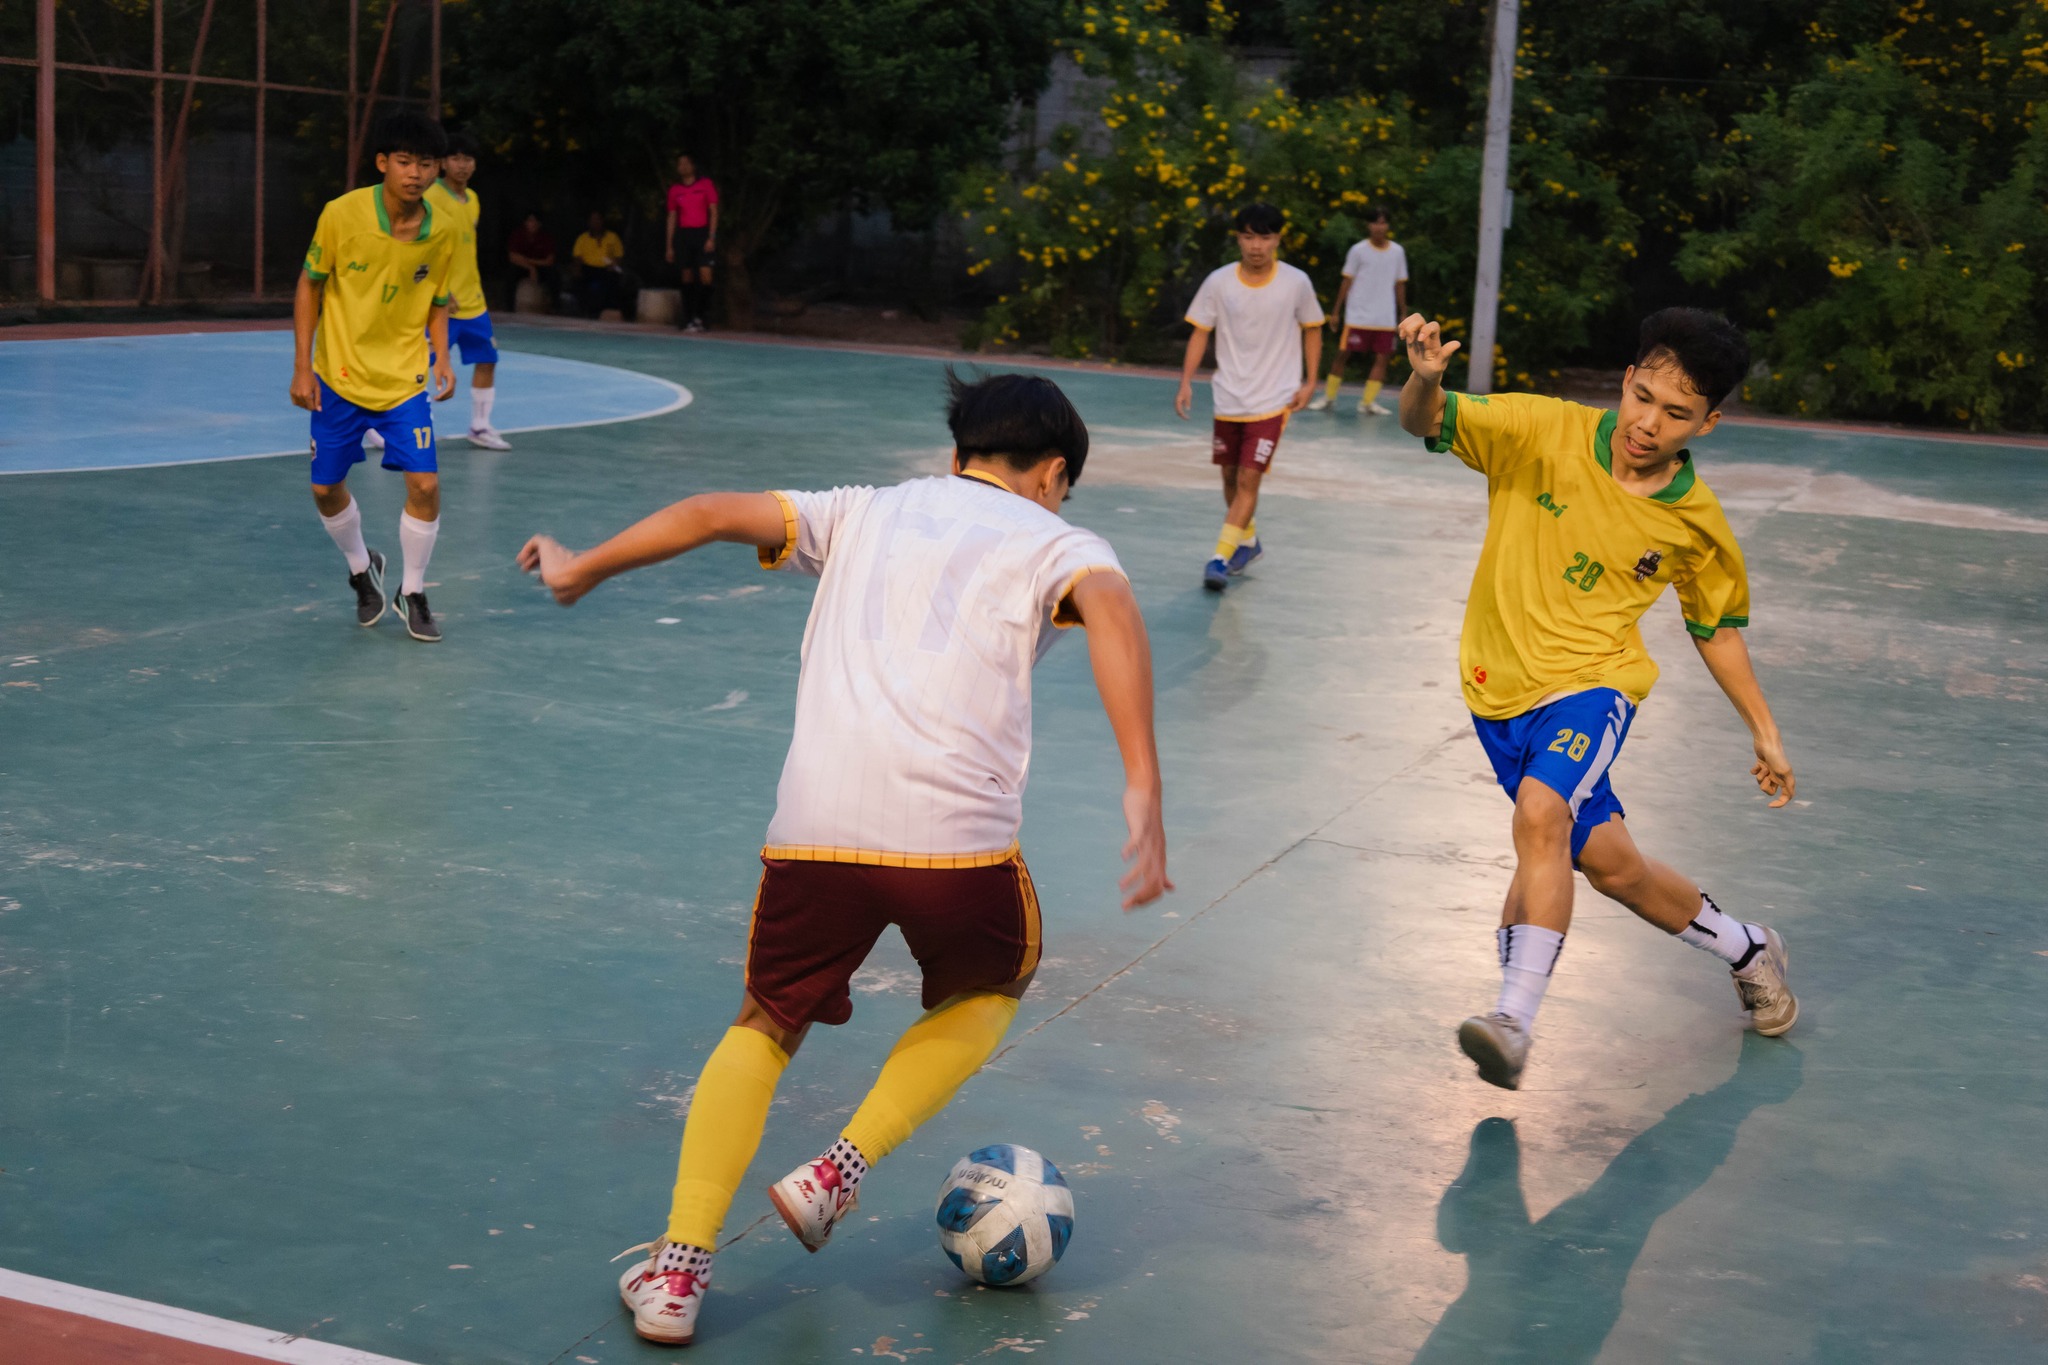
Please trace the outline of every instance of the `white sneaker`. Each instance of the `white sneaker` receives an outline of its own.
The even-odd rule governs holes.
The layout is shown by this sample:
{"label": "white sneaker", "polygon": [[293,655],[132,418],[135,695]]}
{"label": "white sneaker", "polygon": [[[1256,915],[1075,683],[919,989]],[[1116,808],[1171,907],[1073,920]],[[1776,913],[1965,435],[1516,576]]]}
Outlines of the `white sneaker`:
{"label": "white sneaker", "polygon": [[769,1197],[789,1228],[809,1251],[814,1253],[825,1246],[837,1221],[858,1207],[857,1191],[847,1189],[837,1167],[829,1160],[821,1157],[798,1168],[769,1188]]}
{"label": "white sneaker", "polygon": [[1381,417],[1390,415],[1388,410],[1376,401],[1371,403],[1361,402],[1358,409],[1359,414],[1363,416],[1370,416]]}
{"label": "white sneaker", "polygon": [[495,427],[471,428],[467,433],[467,438],[471,445],[479,448],[497,451],[506,451],[512,448]]}
{"label": "white sneaker", "polygon": [[1789,954],[1781,936],[1768,926],[1764,927],[1765,947],[1743,972],[1732,974],[1744,1010],[1752,1012],[1751,1028],[1768,1038],[1782,1035],[1793,1027],[1799,1015],[1798,1001],[1786,982]]}
{"label": "white sneaker", "polygon": [[1315,396],[1307,406],[1308,411],[1323,411],[1329,409],[1332,405],[1332,397],[1326,392]]}
{"label": "white sneaker", "polygon": [[632,1314],[636,1333],[646,1340],[672,1345],[689,1345],[693,1339],[695,1324],[710,1275],[708,1271],[698,1276],[681,1270],[658,1275],[654,1269],[664,1243],[654,1242],[631,1248],[624,1255],[643,1250],[651,1252],[646,1260],[625,1272],[620,1281],[621,1298]]}
{"label": "white sneaker", "polygon": [[1462,1051],[1477,1065],[1481,1080],[1503,1088],[1517,1089],[1526,1063],[1531,1041],[1530,1035],[1513,1016],[1497,1011],[1467,1019],[1457,1032]]}
{"label": "white sneaker", "polygon": [[365,429],[363,440],[363,449],[368,450],[381,450],[385,448],[385,441],[379,432],[374,428]]}

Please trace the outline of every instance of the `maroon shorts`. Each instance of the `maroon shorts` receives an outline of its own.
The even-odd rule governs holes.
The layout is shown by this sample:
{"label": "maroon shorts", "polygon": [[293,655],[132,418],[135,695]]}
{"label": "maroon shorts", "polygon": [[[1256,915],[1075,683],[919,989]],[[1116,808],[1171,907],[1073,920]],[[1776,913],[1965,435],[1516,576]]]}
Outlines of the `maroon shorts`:
{"label": "maroon shorts", "polygon": [[1213,425],[1212,462],[1216,465],[1265,470],[1269,465],[1287,421],[1287,413],[1283,413],[1253,421],[1216,418]]}
{"label": "maroon shorts", "polygon": [[794,1032],[813,1022],[842,1025],[853,1013],[848,984],[886,927],[896,925],[923,971],[922,1003],[927,1010],[962,992],[1000,989],[1037,968],[1042,925],[1034,885],[1020,855],[991,865],[975,867],[892,867],[843,862],[763,858],[764,871],[754,909],[747,959],[747,990],[780,1027]]}
{"label": "maroon shorts", "polygon": [[1395,351],[1396,331],[1392,329],[1353,327],[1347,325],[1344,330],[1341,348],[1348,352],[1383,354],[1390,355]]}

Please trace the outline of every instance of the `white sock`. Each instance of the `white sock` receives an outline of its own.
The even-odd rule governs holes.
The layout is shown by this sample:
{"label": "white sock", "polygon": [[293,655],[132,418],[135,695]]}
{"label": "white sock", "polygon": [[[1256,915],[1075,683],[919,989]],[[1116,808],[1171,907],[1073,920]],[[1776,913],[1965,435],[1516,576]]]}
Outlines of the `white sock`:
{"label": "white sock", "polygon": [[403,574],[401,592],[408,594],[422,592],[425,586],[424,579],[438,533],[438,521],[421,521],[402,511],[400,523],[400,542],[403,558]]}
{"label": "white sock", "polygon": [[495,397],[495,387],[479,388],[472,386],[472,413],[470,430],[482,430],[489,429],[491,425],[490,419]]}
{"label": "white sock", "polygon": [[1700,909],[1687,927],[1679,932],[1678,937],[1687,944],[1711,953],[1738,971],[1747,966],[1765,943],[1762,927],[1737,920],[1722,911],[1703,891]]}
{"label": "white sock", "polygon": [[382,449],[385,443],[381,433],[374,428],[367,428],[364,433],[363,442],[366,449]]}
{"label": "white sock", "polygon": [[1526,1031],[1530,1030],[1545,993],[1552,970],[1561,953],[1565,934],[1538,926],[1524,924],[1500,927],[1496,932],[1503,980],[1496,1010],[1517,1020]]}
{"label": "white sock", "polygon": [[685,1244],[663,1242],[655,1268],[657,1275],[680,1271],[693,1275],[700,1283],[709,1280],[714,1252],[708,1249]]}
{"label": "white sock", "polygon": [[840,1173],[844,1187],[850,1193],[855,1191],[869,1169],[869,1164],[860,1152],[857,1146],[842,1136],[825,1154],[824,1159],[832,1163]]}
{"label": "white sock", "polygon": [[351,575],[363,572],[371,565],[361,528],[360,507],[353,499],[342,512],[331,517],[322,515],[321,520],[331,538],[344,555]]}

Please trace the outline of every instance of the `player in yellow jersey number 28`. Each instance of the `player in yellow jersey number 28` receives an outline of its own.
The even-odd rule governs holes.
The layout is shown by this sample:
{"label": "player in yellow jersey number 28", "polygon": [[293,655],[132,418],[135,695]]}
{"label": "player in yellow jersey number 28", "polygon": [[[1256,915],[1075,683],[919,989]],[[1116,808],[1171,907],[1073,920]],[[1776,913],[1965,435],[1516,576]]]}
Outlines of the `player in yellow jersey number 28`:
{"label": "player in yellow jersey number 28", "polygon": [[1647,921],[1727,962],[1752,1028],[1772,1037],[1793,1027],[1799,1008],[1785,981],[1786,947],[1777,931],[1727,915],[1688,877],[1639,853],[1607,777],[1635,715],[1658,676],[1637,623],[1667,587],[1674,587],[1699,655],[1752,734],[1755,760],[1750,773],[1776,809],[1794,799],[1795,775],[1739,631],[1749,623],[1749,589],[1742,553],[1715,496],[1696,472],[1687,443],[1711,432],[1749,365],[1748,343],[1725,318],[1674,307],[1646,319],[1615,411],[1529,394],[1447,394],[1441,378],[1459,343],[1442,341],[1437,325],[1412,314],[1398,328],[1413,370],[1400,399],[1400,423],[1435,452],[1448,452],[1488,478],[1488,528],[1468,599],[1459,655],[1463,695],[1499,782],[1515,804],[1513,836],[1517,862],[1497,935],[1503,982],[1496,1009],[1465,1021],[1458,1039],[1487,1082],[1516,1089],[1526,1062],[1534,1019],[1572,915],[1574,865],[1601,891]]}

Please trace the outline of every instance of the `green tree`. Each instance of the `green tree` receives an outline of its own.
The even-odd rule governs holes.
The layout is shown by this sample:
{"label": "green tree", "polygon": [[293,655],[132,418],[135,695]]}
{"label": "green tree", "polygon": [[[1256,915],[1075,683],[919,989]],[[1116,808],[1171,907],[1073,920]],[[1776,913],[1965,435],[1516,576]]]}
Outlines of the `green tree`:
{"label": "green tree", "polygon": [[722,198],[719,245],[729,316],[744,327],[754,311],[750,264],[819,213],[846,205],[887,209],[901,226],[922,226],[947,203],[958,167],[996,152],[1016,101],[1042,87],[1050,51],[1054,0],[753,0],[745,5],[699,0],[471,0],[461,8],[451,47],[460,56],[448,82],[453,108],[502,156],[542,165],[589,196],[620,196],[653,210],[676,152],[689,149],[717,181]]}
{"label": "green tree", "polygon": [[[995,345],[1048,343],[1061,354],[1157,357],[1173,349],[1185,305],[1205,273],[1235,257],[1228,224],[1233,210],[1254,198],[1270,201],[1289,215],[1286,258],[1312,273],[1328,301],[1345,248],[1364,235],[1363,210],[1377,201],[1389,204],[1411,263],[1414,305],[1459,329],[1467,316],[1476,247],[1477,146],[1432,147],[1407,103],[1345,94],[1305,102],[1283,87],[1248,80],[1229,48],[1233,13],[1212,0],[1200,33],[1188,31],[1171,0],[1077,0],[1068,8],[1063,54],[1100,79],[1099,127],[1058,130],[1050,164],[1019,179],[995,167],[970,180],[962,207],[981,258],[973,268],[1004,282],[1004,292],[984,318],[984,340]],[[1588,320],[1612,305],[1636,230],[1610,177],[1534,136],[1517,163],[1516,231],[1509,241],[1500,361],[1509,379],[1585,345]]]}
{"label": "green tree", "polygon": [[1753,401],[1787,412],[1957,423],[1980,429],[2048,425],[2042,357],[2048,336],[2048,6],[1989,7],[1934,20],[1918,0],[1901,7],[1894,31],[1738,121],[1700,175],[1703,190],[1730,205],[1731,227],[1693,235],[1678,263],[1690,278],[1728,289],[1752,325],[1768,371],[1749,387]]}

